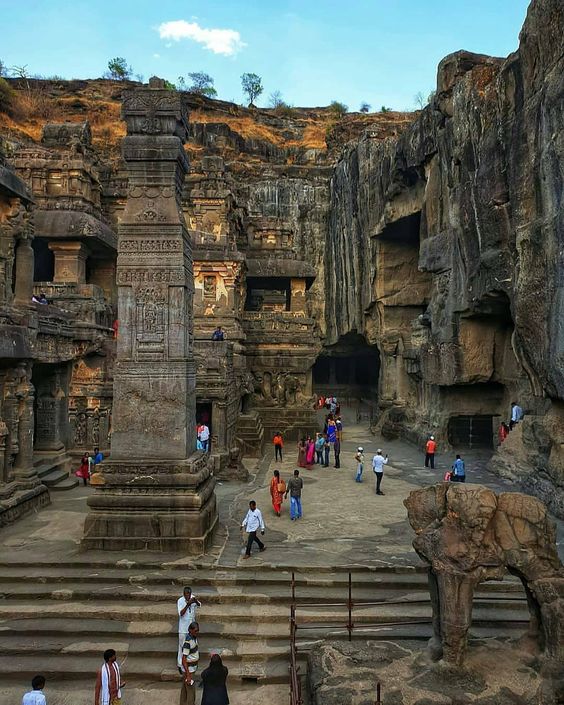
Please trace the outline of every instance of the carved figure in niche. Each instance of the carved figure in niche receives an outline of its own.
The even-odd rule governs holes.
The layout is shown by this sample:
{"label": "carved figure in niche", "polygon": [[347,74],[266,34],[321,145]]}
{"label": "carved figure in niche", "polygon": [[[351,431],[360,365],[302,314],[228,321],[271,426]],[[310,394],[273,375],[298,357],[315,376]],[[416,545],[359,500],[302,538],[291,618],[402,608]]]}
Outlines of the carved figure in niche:
{"label": "carved figure in niche", "polygon": [[207,298],[211,298],[216,299],[216,294],[217,284],[215,275],[208,275],[204,277],[204,296]]}
{"label": "carved figure in niche", "polygon": [[87,420],[86,415],[83,411],[77,415],[76,419],[76,423],[74,437],[74,446],[81,447],[86,445],[87,437]]}
{"label": "carved figure in niche", "polygon": [[264,372],[262,380],[262,395],[265,400],[268,400],[272,398],[272,375],[268,372]]}
{"label": "carved figure in niche", "polygon": [[95,408],[92,418],[92,444],[94,447],[98,447],[100,443],[100,416],[99,409]]}
{"label": "carved figure in niche", "polygon": [[140,339],[147,337],[152,340],[164,337],[165,321],[164,302],[165,298],[164,293],[159,287],[147,287],[138,291],[137,304],[137,318],[138,330],[137,334]]}

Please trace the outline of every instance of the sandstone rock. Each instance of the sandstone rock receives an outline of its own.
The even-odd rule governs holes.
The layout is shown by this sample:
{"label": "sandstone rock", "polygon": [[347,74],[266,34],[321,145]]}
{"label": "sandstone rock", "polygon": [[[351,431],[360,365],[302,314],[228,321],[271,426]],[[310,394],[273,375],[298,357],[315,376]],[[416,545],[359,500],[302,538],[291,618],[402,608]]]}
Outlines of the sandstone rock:
{"label": "sandstone rock", "polygon": [[545,506],[538,499],[519,493],[503,493],[499,495],[481,486],[444,483],[412,492],[404,502],[407,508],[409,520],[417,535],[413,543],[415,550],[429,566],[429,580],[433,613],[434,636],[430,642],[431,655],[460,667],[465,662],[466,638],[471,622],[473,593],[476,586],[483,580],[501,579],[506,571],[518,576],[525,587],[530,613],[529,636],[537,640],[538,651],[542,658],[545,681],[551,681],[553,694],[559,690],[564,679],[564,569],[557,555],[555,526],[549,517]]}

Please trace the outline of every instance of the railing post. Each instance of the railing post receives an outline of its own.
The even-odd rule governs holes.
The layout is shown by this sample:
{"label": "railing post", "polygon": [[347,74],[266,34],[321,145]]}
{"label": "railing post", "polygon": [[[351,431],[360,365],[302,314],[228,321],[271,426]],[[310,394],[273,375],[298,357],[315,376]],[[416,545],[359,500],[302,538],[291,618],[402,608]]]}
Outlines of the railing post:
{"label": "railing post", "polygon": [[352,575],[350,571],[348,574],[348,622],[347,626],[348,634],[348,638],[349,642],[352,641],[352,632],[353,628],[352,615],[353,604],[352,599]]}
{"label": "railing post", "polygon": [[377,682],[376,691],[376,697],[377,697],[375,705],[381,705],[381,686],[380,682]]}

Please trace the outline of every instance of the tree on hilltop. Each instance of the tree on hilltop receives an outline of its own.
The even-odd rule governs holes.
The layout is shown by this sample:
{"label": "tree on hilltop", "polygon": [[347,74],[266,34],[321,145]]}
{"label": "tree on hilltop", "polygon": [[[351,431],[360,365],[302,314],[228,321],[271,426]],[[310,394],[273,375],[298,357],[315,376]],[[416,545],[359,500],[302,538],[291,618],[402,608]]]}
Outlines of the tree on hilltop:
{"label": "tree on hilltop", "polygon": [[361,103],[360,110],[361,113],[369,113],[371,108],[371,105],[366,102],[362,102],[364,103]]}
{"label": "tree on hilltop", "polygon": [[188,74],[188,76],[193,83],[188,87],[188,91],[196,94],[203,95],[209,98],[213,98],[217,97],[217,91],[214,86],[214,79],[208,74],[204,72],[193,72]]}
{"label": "tree on hilltop", "polygon": [[242,90],[248,101],[249,107],[254,107],[254,102],[264,91],[261,77],[254,73],[245,73],[241,75],[241,80]]}
{"label": "tree on hilltop", "polygon": [[269,99],[269,104],[268,102],[270,108],[275,109],[281,107],[285,105],[281,91],[277,90],[270,94]]}
{"label": "tree on hilltop", "polygon": [[337,118],[342,118],[348,111],[348,106],[341,102],[335,100],[331,102],[329,107],[332,114]]}
{"label": "tree on hilltop", "polygon": [[132,67],[128,65],[124,57],[115,57],[108,62],[108,68],[107,77],[113,80],[126,80],[130,78],[133,72]]}

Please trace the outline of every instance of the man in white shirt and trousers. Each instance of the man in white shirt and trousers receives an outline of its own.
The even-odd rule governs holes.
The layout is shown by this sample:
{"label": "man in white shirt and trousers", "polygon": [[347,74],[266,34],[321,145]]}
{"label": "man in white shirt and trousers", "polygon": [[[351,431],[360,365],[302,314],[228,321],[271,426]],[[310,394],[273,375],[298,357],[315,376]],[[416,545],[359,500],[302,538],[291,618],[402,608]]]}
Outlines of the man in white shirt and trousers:
{"label": "man in white shirt and trousers", "polygon": [[384,457],[382,454],[382,450],[378,449],[376,454],[373,458],[372,464],[373,471],[376,475],[376,495],[384,495],[380,488],[383,475],[383,466],[388,463],[388,454]]}
{"label": "man in white shirt and trousers", "polygon": [[249,501],[249,509],[242,523],[241,528],[246,529],[247,535],[247,544],[244,558],[246,559],[250,558],[252,543],[256,542],[259,547],[259,551],[262,552],[266,549],[264,545],[257,536],[257,532],[259,527],[263,536],[265,532],[265,526],[262,514],[257,508],[254,500]]}
{"label": "man in white shirt and trousers", "polygon": [[183,592],[183,596],[178,599],[177,604],[177,609],[179,617],[178,630],[178,647],[177,664],[179,672],[182,673],[182,648],[187,636],[190,624],[196,622],[196,613],[197,607],[201,607],[201,604],[192,593],[191,587],[185,586]]}

